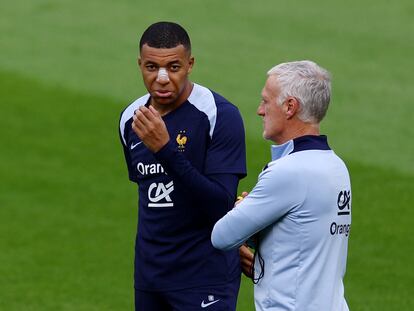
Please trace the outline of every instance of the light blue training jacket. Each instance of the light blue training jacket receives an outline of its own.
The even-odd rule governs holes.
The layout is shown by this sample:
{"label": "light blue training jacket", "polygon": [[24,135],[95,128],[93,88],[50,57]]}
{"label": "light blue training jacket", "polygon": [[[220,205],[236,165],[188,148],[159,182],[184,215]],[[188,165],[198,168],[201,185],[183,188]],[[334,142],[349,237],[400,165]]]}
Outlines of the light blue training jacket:
{"label": "light blue training jacket", "polygon": [[[214,247],[225,250],[239,247],[248,239],[257,233],[259,237],[258,251],[264,260],[264,277],[255,285],[254,292],[256,310],[289,311],[349,311],[344,295],[343,279],[346,268],[348,241],[351,223],[351,189],[348,171],[344,163],[329,147],[325,136],[303,136],[277,146],[272,146],[272,160],[259,176],[257,184],[247,197],[215,224],[211,238]],[[255,266],[256,278],[261,268],[256,255]]]}

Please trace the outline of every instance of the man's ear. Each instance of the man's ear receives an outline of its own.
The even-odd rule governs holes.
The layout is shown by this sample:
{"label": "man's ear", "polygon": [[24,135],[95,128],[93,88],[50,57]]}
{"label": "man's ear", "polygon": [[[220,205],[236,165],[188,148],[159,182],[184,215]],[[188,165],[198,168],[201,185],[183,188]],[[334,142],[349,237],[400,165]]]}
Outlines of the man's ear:
{"label": "man's ear", "polygon": [[285,110],[286,118],[289,119],[293,118],[299,111],[300,107],[300,104],[296,97],[292,97],[291,96],[286,99]]}
{"label": "man's ear", "polygon": [[141,58],[138,58],[137,61],[138,66],[140,67],[141,65]]}
{"label": "man's ear", "polygon": [[189,75],[192,71],[193,65],[194,67],[195,60],[193,56],[191,56],[189,60],[189,67],[187,72]]}

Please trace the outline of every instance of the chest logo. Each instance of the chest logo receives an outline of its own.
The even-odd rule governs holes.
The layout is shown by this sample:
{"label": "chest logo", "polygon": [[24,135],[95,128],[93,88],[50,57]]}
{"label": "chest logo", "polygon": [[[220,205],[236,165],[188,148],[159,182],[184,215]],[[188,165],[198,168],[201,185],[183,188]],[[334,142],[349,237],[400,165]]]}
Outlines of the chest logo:
{"label": "chest logo", "polygon": [[148,198],[150,202],[147,207],[173,207],[174,205],[170,196],[170,193],[174,190],[174,186],[173,181],[172,181],[167,184],[161,183],[152,183],[149,188],[148,191]]}
{"label": "chest logo", "polygon": [[337,200],[338,211],[338,215],[349,215],[350,213],[350,207],[351,195],[350,190],[344,190],[339,192]]}
{"label": "chest logo", "polygon": [[176,141],[178,145],[178,151],[183,152],[185,151],[185,146],[187,142],[188,139],[186,135],[185,137],[185,130],[181,131],[180,131],[176,138]]}

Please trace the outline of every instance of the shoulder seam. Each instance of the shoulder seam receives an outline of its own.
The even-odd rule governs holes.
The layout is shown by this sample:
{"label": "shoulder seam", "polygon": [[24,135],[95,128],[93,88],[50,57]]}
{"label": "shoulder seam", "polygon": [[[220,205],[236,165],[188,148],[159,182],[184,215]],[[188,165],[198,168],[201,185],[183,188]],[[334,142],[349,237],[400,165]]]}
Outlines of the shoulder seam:
{"label": "shoulder seam", "polygon": [[193,89],[187,101],[194,106],[198,110],[204,113],[207,117],[209,121],[210,125],[210,129],[209,134],[212,139],[217,119],[217,108],[214,96],[211,90],[198,84],[194,83]]}

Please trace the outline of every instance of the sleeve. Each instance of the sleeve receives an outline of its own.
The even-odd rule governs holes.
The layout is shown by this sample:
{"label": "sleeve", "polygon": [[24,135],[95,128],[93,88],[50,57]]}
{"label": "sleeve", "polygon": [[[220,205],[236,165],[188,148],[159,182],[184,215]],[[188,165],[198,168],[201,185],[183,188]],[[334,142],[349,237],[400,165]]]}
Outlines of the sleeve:
{"label": "sleeve", "polygon": [[197,205],[206,216],[214,223],[229,211],[233,207],[235,200],[239,178],[236,174],[217,174],[203,175],[195,168],[191,164],[184,156],[183,154],[177,151],[173,143],[170,140],[161,150],[154,154],[157,159],[162,165],[168,174],[174,179],[178,180],[184,184],[193,197],[198,199],[199,205]]}
{"label": "sleeve", "polygon": [[132,166],[132,163],[129,149],[125,142],[129,141],[127,136],[126,138],[126,133],[128,133],[128,126],[131,126],[131,122],[130,120],[125,123],[125,127],[123,128],[123,132],[121,126],[119,129],[119,136],[123,149],[125,159],[127,166],[129,179],[133,182],[137,182],[136,177],[136,175]]}
{"label": "sleeve", "polygon": [[261,173],[257,184],[245,199],[216,223],[213,229],[211,238],[213,246],[219,249],[226,250],[238,247],[244,243],[251,236],[272,224],[303,203],[306,193],[305,185],[298,176],[298,173],[289,169],[285,169],[281,168],[272,170],[268,169]]}
{"label": "sleeve", "polygon": [[217,104],[217,118],[212,137],[211,143],[207,150],[205,172],[207,174],[211,174],[230,173],[239,175],[242,178],[246,176],[246,158],[245,133],[242,118],[237,108],[233,105],[227,102]]}

